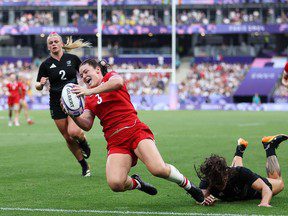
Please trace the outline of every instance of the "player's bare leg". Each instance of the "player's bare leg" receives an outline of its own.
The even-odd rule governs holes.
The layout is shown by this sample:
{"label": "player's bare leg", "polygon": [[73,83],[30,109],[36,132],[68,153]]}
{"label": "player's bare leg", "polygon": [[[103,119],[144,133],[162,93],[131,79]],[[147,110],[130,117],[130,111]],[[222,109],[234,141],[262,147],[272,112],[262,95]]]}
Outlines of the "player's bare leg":
{"label": "player's bare leg", "polygon": [[8,116],[9,118],[8,122],[8,126],[11,127],[13,124],[12,118],[13,112],[13,106],[9,106]]}
{"label": "player's bare leg", "polygon": [[22,106],[20,106],[19,113],[21,112],[21,108],[22,107],[24,111],[24,115],[26,120],[29,125],[35,124],[34,123],[30,118],[28,112],[28,105],[26,101],[24,100],[26,99],[22,99],[22,102],[19,104]]}
{"label": "player's bare leg", "polygon": [[248,142],[242,138],[239,138],[237,141],[237,145],[235,153],[231,166],[234,167],[241,166],[242,168],[243,164],[243,155],[247,146],[248,146]]}
{"label": "player's bare leg", "polygon": [[145,139],[141,141],[140,141],[137,148],[134,151],[138,158],[144,163],[151,174],[158,177],[163,178],[169,181],[176,183],[181,187],[187,191],[197,202],[201,202],[204,201],[204,197],[202,191],[186,178],[183,174],[179,172],[179,170],[172,165],[168,164],[165,163],[156,146],[153,140],[149,139]]}
{"label": "player's bare leg", "polygon": [[137,189],[146,193],[150,195],[154,195],[157,194],[157,190],[151,185],[143,181],[138,175],[128,176],[128,174],[131,168],[132,163],[132,159],[130,155],[126,154],[116,153],[112,154],[111,154],[107,157],[106,170],[106,176],[109,187],[115,192],[123,192],[127,190],[132,190]]}
{"label": "player's bare leg", "polygon": [[15,104],[14,107],[14,114],[15,118],[14,116],[14,122],[15,126],[20,126],[19,121],[19,104]]}
{"label": "player's bare leg", "polygon": [[280,143],[288,139],[288,135],[281,134],[279,135],[263,137],[262,139],[262,143],[265,150],[267,159],[266,162],[266,170],[269,182],[272,184],[273,191],[273,195],[275,195],[282,191],[284,188],[284,183],[281,175],[281,171],[277,156],[276,155],[276,150],[279,146]]}
{"label": "player's bare leg", "polygon": [[84,158],[87,159],[90,157],[91,151],[90,147],[88,143],[85,135],[82,129],[80,129],[72,119],[69,115],[67,118],[68,124],[68,133],[79,145],[79,147]]}
{"label": "player's bare leg", "polygon": [[111,154],[107,157],[106,168],[106,174],[107,182],[110,188],[115,192],[122,192],[129,189],[129,188],[132,183],[132,181],[128,174],[130,170],[132,162],[132,159],[130,155],[126,154],[122,154],[114,153],[116,154]]}
{"label": "player's bare leg", "polygon": [[91,175],[89,166],[82,154],[81,150],[78,144],[68,133],[68,120],[66,119],[55,119],[54,121],[58,129],[66,141],[68,147],[80,164],[82,168],[82,175],[86,177]]}

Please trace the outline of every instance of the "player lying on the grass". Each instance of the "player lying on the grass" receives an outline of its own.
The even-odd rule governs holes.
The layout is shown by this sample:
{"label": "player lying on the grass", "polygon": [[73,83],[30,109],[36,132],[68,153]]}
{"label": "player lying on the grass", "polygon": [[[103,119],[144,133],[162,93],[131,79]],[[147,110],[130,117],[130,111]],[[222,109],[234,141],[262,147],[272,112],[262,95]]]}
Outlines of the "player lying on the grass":
{"label": "player lying on the grass", "polygon": [[73,118],[77,125],[84,130],[88,131],[92,128],[95,116],[100,119],[107,145],[108,153],[106,167],[106,173],[107,181],[111,189],[116,192],[138,189],[151,195],[155,195],[158,191],[153,186],[145,182],[137,175],[129,176],[130,168],[136,165],[138,158],[145,164],[150,173],[156,176],[176,183],[185,190],[196,200],[200,202],[204,201],[203,195],[200,189],[187,179],[177,168],[170,164],[165,163],[155,144],[154,136],[149,127],[140,121],[130,99],[130,96],[126,88],[124,81],[120,75],[113,71],[109,72],[107,70],[108,64],[104,61],[97,62],[95,59],[88,59],[80,65],[79,73],[81,78],[88,88],[84,88],[78,85],[74,85],[73,92],[79,95],[86,95],[85,102],[85,112],[78,117]]}
{"label": "player lying on the grass", "polygon": [[237,201],[253,199],[261,199],[259,206],[271,207],[270,203],[272,196],[273,196],[281,192],[284,188],[284,183],[282,178],[279,163],[275,151],[281,142],[288,139],[288,136],[282,134],[280,135],[263,137],[262,142],[267,157],[266,166],[267,178],[262,177],[243,166],[243,154],[248,144],[248,142],[241,138],[238,141],[235,154],[231,167],[227,166],[226,159],[217,155],[212,155],[208,158],[205,161],[200,167],[198,174],[201,179],[200,186],[205,198],[203,205],[213,205],[216,200],[216,198],[225,201]]}

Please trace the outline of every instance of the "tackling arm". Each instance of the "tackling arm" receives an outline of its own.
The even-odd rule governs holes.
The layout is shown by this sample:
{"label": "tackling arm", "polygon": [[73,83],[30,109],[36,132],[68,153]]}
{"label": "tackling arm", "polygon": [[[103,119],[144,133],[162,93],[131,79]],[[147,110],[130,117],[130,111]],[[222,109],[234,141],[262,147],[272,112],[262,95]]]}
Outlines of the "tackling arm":
{"label": "tackling arm", "polygon": [[259,178],[252,184],[252,188],[258,191],[261,191],[262,195],[261,203],[257,206],[260,206],[271,207],[270,202],[273,194],[271,190],[264,181],[260,178]]}

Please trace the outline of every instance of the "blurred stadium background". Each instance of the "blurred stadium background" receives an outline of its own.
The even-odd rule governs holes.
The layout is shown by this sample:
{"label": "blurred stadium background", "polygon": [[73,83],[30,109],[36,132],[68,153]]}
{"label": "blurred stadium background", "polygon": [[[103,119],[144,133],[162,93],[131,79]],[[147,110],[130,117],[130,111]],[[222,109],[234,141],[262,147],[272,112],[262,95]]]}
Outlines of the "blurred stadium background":
{"label": "blurred stadium background", "polygon": [[[11,73],[23,74],[29,78],[32,86],[41,60],[47,58],[46,35],[54,31],[64,36],[73,35],[73,39],[82,38],[93,43],[93,48],[78,50],[74,53],[83,59],[90,57],[103,57],[112,65],[114,70],[121,72],[126,79],[135,105],[138,109],[154,110],[181,109],[201,109],[248,110],[256,108],[246,103],[251,103],[253,95],[259,94],[263,105],[256,109],[273,110],[288,110],[284,104],[288,101],[288,92],[279,83],[279,77],[287,59],[288,49],[288,2],[284,0],[176,0],[176,33],[175,46],[173,47],[173,12],[170,0],[118,0],[102,0],[102,31],[101,40],[98,40],[97,25],[97,1],[91,0],[83,0],[79,1],[69,0],[64,1],[24,0],[1,0],[0,7],[0,84]],[[40,93],[31,88],[30,95],[30,108],[35,109],[44,109],[48,107],[48,99],[47,92]],[[5,99],[1,91],[1,104],[0,109],[5,109]],[[174,78],[174,70],[175,66],[177,70]]]}

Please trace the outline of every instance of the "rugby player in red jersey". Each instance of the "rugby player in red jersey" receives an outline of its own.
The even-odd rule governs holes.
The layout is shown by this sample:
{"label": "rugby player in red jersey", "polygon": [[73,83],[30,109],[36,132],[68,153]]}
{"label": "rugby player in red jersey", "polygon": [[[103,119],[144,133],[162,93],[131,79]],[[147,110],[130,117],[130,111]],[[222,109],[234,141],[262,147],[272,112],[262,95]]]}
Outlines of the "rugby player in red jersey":
{"label": "rugby player in red jersey", "polygon": [[18,80],[20,82],[18,82],[21,88],[21,92],[20,99],[19,103],[20,103],[19,111],[19,115],[23,107],[24,111],[24,115],[27,122],[30,126],[31,125],[35,123],[30,119],[28,112],[28,105],[26,101],[26,93],[28,89],[27,81],[25,77],[21,76],[21,78],[19,75]]}
{"label": "rugby player in red jersey", "polygon": [[11,74],[9,78],[10,80],[6,85],[4,89],[5,93],[8,97],[8,102],[7,100],[9,112],[8,114],[9,118],[8,126],[10,126],[10,128],[13,124],[12,117],[13,111],[14,109],[14,116],[15,114],[14,121],[15,126],[19,126],[19,104],[21,91],[21,87],[19,83],[17,82],[15,74]]}
{"label": "rugby player in red jersey", "polygon": [[131,167],[136,165],[138,158],[145,164],[150,173],[157,177],[176,183],[190,194],[196,201],[201,202],[204,200],[201,190],[191,182],[176,168],[173,165],[165,163],[155,144],[154,136],[149,127],[140,121],[134,108],[130,100],[130,96],[128,92],[121,76],[115,72],[107,72],[108,64],[104,61],[97,62],[95,59],[89,59],[81,63],[79,71],[80,76],[88,88],[84,88],[78,85],[74,85],[73,92],[79,95],[86,95],[85,102],[85,111],[80,116],[72,118],[82,130],[88,131],[92,128],[95,116],[100,119],[100,123],[103,127],[104,136],[107,142],[107,147],[108,153],[106,167],[106,175],[108,184],[113,191],[118,192],[129,190],[137,189],[151,195],[157,194],[157,189],[151,185],[145,182],[137,175],[128,176]]}

